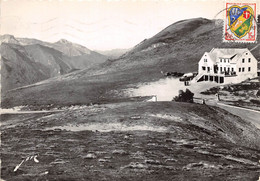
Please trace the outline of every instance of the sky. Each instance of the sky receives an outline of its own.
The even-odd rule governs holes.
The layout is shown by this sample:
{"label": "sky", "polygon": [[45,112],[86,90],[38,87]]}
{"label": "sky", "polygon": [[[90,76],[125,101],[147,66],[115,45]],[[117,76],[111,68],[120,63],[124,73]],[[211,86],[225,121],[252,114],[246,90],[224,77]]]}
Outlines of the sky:
{"label": "sky", "polygon": [[[224,5],[224,1],[214,0],[167,0],[100,0],[1,0],[0,9],[0,34],[10,34],[16,37],[36,38],[44,41],[53,42],[64,39],[83,45],[92,50],[105,50],[131,48],[145,39],[151,37],[166,27],[177,21],[185,19],[201,17],[210,19],[214,19],[217,13],[223,9]],[[221,14],[215,18],[222,18]]]}

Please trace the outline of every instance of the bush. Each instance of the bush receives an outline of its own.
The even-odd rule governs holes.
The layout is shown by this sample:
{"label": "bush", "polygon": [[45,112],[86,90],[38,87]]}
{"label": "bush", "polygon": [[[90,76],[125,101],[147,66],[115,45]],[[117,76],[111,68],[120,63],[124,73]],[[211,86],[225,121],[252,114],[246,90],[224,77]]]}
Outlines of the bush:
{"label": "bush", "polygon": [[232,93],[236,96],[239,96],[239,93],[237,92]]}
{"label": "bush", "polygon": [[187,88],[185,92],[182,90],[179,91],[179,95],[174,97],[174,98],[173,100],[177,102],[188,102],[193,103],[193,101],[194,93],[193,93],[188,89]]}
{"label": "bush", "polygon": [[203,92],[201,92],[201,94],[208,95],[210,95],[218,93],[220,89],[219,87],[212,87],[214,88],[210,88],[210,89]]}
{"label": "bush", "polygon": [[256,94],[257,97],[260,97],[260,90],[258,90]]}
{"label": "bush", "polygon": [[260,106],[260,100],[252,99],[249,101],[255,104],[259,104]]}

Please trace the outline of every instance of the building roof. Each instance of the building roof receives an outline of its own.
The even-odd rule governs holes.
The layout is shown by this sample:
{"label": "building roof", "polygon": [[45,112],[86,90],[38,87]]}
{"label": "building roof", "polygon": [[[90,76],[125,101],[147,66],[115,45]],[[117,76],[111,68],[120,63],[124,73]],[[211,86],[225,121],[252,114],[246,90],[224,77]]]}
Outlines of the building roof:
{"label": "building roof", "polygon": [[227,58],[231,59],[232,62],[235,62],[243,53],[247,51],[249,52],[250,51],[246,48],[214,48],[208,53],[211,59],[215,64],[216,62],[219,58]]}

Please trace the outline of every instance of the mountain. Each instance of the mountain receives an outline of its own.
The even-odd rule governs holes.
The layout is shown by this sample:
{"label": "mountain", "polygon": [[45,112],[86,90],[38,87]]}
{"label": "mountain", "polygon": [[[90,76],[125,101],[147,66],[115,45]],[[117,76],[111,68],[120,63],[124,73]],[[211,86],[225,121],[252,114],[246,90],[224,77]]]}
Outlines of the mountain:
{"label": "mountain", "polygon": [[18,38],[19,42],[23,45],[34,45],[38,44],[47,47],[54,49],[60,52],[65,56],[64,61],[72,66],[76,69],[82,69],[91,67],[98,64],[103,63],[108,59],[108,57],[104,55],[97,52],[91,50],[81,45],[74,43],[67,41],[69,40],[62,39],[54,43],[51,43],[38,40],[34,39],[24,38]]}
{"label": "mountain", "polygon": [[64,39],[62,39],[58,41],[52,44],[51,43],[51,47],[62,52],[66,55],[71,56],[77,56],[89,54],[91,53],[91,50],[90,50],[85,47],[78,44],[73,43],[68,41]]}
{"label": "mountain", "polygon": [[69,63],[75,67],[76,69],[80,69],[92,67],[92,66],[97,65],[106,61],[108,57],[104,55],[98,53],[94,51],[92,51],[85,47],[75,43],[70,42],[64,39],[62,39],[50,45],[50,47],[51,47],[61,52],[65,55],[71,57],[70,59],[66,59],[67,61],[67,63]]}
{"label": "mountain", "polygon": [[[50,43],[41,41],[36,39],[22,38],[16,38],[11,35],[2,35],[0,38],[0,46],[1,50],[2,62],[3,67],[1,71],[2,75],[2,91],[5,92],[11,89],[35,83],[39,81],[47,79],[53,77],[62,75],[78,69],[88,68],[95,65],[102,63],[107,59],[107,57],[96,52],[92,51],[81,45],[75,44],[63,39],[55,43]],[[21,77],[21,72],[25,73]],[[37,72],[41,72],[38,75]]]}
{"label": "mountain", "polygon": [[28,45],[24,46],[24,47],[26,51],[34,60],[34,61],[42,64],[46,66],[49,70],[49,77],[53,77],[65,74],[73,70],[75,68],[69,62],[70,58],[66,56],[62,53],[61,52],[49,47],[38,44],[33,44],[35,45]]}
{"label": "mountain", "polygon": [[[258,35],[257,43],[244,44],[238,43],[223,43],[222,39],[223,33],[223,23],[218,20],[210,20],[202,18],[196,18],[177,22],[167,27],[154,36],[141,42],[130,50],[120,57],[115,59],[110,59],[103,63],[87,69],[65,75],[58,79],[54,78],[49,80],[48,83],[43,83],[40,85],[30,87],[22,88],[18,91],[12,91],[6,94],[4,98],[9,105],[28,104],[33,104],[32,100],[37,98],[37,104],[59,104],[63,105],[97,103],[103,103],[117,101],[125,99],[121,92],[127,88],[133,88],[140,83],[155,81],[163,77],[160,71],[166,71],[189,72],[197,71],[198,62],[205,51],[209,51],[213,48],[232,48],[248,48],[256,58],[260,58],[260,48],[259,44],[260,40]],[[43,96],[41,93],[44,89],[49,93]],[[67,95],[71,95],[69,99],[64,99]],[[30,99],[26,99],[30,93]],[[15,102],[15,100],[20,100],[20,102]],[[60,91],[60,86],[63,89]],[[39,94],[42,97],[39,99]],[[258,32],[259,35],[259,27]]]}
{"label": "mountain", "polygon": [[110,50],[97,50],[95,51],[101,54],[105,55],[110,58],[117,58],[121,56],[128,51],[132,50],[130,49],[114,49]]}
{"label": "mountain", "polygon": [[1,73],[1,83],[2,93],[15,88],[28,85],[53,77],[68,73],[76,69],[71,65],[64,61],[67,57],[60,52],[56,50],[39,44],[29,45],[25,45],[21,42],[11,35],[4,35],[0,37],[1,43],[0,47],[1,53],[1,66],[2,64]]}
{"label": "mountain", "polygon": [[16,39],[19,43],[20,44],[26,46],[24,45],[28,45],[39,44],[45,46],[51,46],[51,43],[46,42],[39,40],[31,38],[21,38],[17,37]]}
{"label": "mountain", "polygon": [[0,36],[0,44],[5,43],[19,44],[18,45],[21,43],[12,35],[7,34],[5,35]]}
{"label": "mountain", "polygon": [[[249,50],[255,48],[252,52],[257,59],[260,53],[258,43],[245,44],[235,43],[223,43],[222,39],[223,33],[223,24],[217,20],[210,20],[202,18],[196,18],[194,19],[182,20],[169,26],[151,38],[143,40],[142,42],[137,45],[131,50],[119,58],[106,62],[106,66],[126,69],[130,69],[144,66],[155,71],[169,71],[186,72],[197,71],[197,63],[205,51],[209,51],[213,48],[227,48],[234,47],[249,48]],[[259,35],[257,41],[259,43]]]}
{"label": "mountain", "polygon": [[14,44],[3,43],[0,45],[1,63],[1,83],[2,93],[10,89],[30,84],[49,78],[48,73],[49,75],[49,70],[43,65],[40,63],[33,61],[23,46],[18,45]]}

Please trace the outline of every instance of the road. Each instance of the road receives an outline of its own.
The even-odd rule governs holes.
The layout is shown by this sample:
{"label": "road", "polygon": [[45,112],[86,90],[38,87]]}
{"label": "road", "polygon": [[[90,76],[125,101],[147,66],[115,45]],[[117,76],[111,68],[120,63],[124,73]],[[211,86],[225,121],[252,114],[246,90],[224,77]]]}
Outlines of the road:
{"label": "road", "polygon": [[260,112],[258,111],[248,109],[234,106],[232,106],[220,103],[217,103],[217,106],[228,111],[233,114],[238,116],[245,120],[248,120],[258,128],[260,129]]}
{"label": "road", "polygon": [[233,114],[238,116],[247,121],[249,121],[253,124],[259,129],[260,129],[260,111],[253,110],[245,108],[234,106],[229,105],[225,104],[222,103],[214,100],[208,100],[207,99],[206,104],[211,105],[217,106]]}

